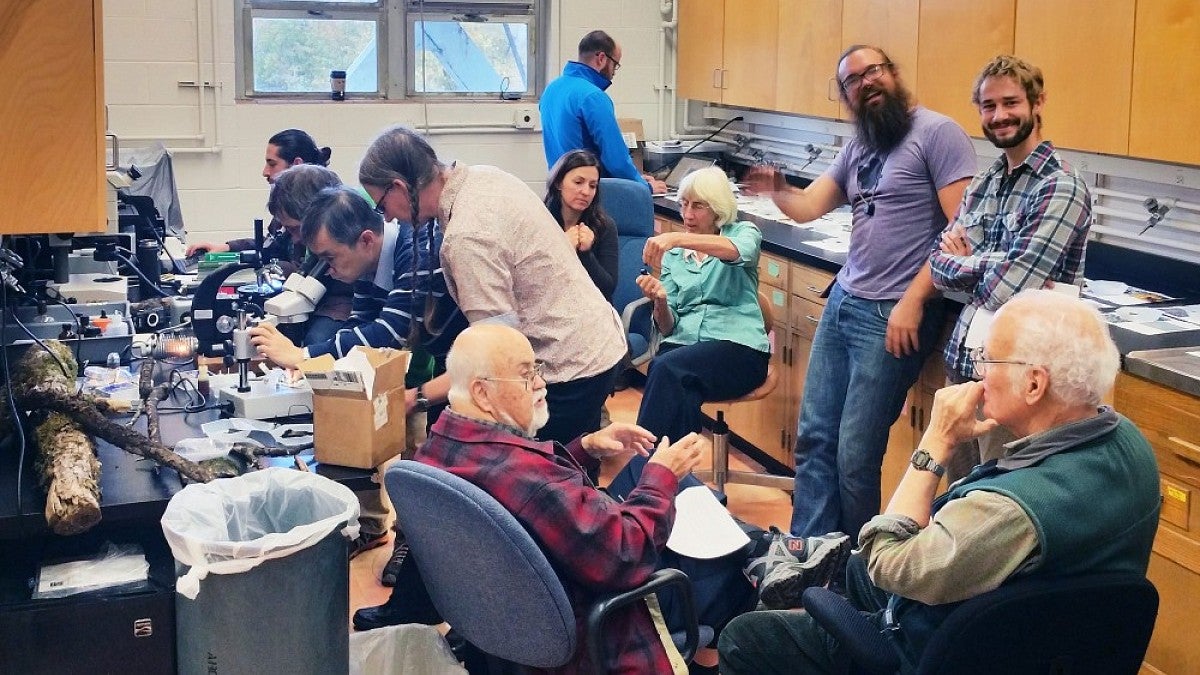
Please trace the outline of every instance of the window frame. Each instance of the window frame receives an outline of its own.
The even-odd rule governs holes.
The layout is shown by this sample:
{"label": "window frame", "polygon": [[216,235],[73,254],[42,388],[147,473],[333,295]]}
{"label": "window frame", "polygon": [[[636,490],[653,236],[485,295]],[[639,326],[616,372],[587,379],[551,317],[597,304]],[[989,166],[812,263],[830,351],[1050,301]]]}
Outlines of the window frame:
{"label": "window frame", "polygon": [[[236,97],[238,101],[281,100],[300,102],[328,100],[328,91],[296,92],[270,92],[254,91],[253,22],[255,18],[314,18],[310,12],[321,12],[320,18],[334,20],[374,20],[377,25],[378,92],[346,92],[346,100],[394,101],[465,101],[478,102],[482,100],[535,102],[540,96],[547,75],[548,31],[544,29],[548,22],[551,0],[375,0],[361,3],[333,2],[317,0],[234,0]],[[433,21],[465,14],[483,14],[510,23],[523,21],[527,24],[529,56],[526,66],[527,89],[515,98],[502,96],[499,92],[415,92],[416,56],[410,35],[415,21],[422,19]]]}

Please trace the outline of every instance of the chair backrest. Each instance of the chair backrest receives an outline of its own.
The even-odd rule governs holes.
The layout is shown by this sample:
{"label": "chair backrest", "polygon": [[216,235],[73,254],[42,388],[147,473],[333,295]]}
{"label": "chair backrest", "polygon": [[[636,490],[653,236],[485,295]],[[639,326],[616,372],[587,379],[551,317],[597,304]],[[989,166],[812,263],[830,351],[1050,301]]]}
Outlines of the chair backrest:
{"label": "chair backrest", "polygon": [[[618,312],[622,312],[628,304],[642,298],[643,294],[635,281],[642,267],[642,254],[647,239],[654,235],[654,215],[653,200],[648,187],[642,182],[616,178],[602,178],[600,182],[601,205],[616,224],[619,244],[619,259],[618,278],[612,302]],[[649,312],[642,312],[632,324],[630,330],[649,339],[651,332]]]}
{"label": "chair backrest", "polygon": [[1134,674],[1139,670],[1153,630],[1158,607],[1158,592],[1144,576],[1135,574],[1106,574],[1060,579],[1017,580],[963,603],[947,616],[928,643],[916,672],[933,674],[970,673],[975,674],[1023,673]]}
{"label": "chair backrest", "polygon": [[409,460],[394,463],[385,474],[387,490],[435,606],[443,616],[464,638],[487,654],[535,668],[552,668],[565,664],[576,651],[576,626],[573,610],[560,581],[541,549],[515,517],[486,492],[465,480],[440,469]]}

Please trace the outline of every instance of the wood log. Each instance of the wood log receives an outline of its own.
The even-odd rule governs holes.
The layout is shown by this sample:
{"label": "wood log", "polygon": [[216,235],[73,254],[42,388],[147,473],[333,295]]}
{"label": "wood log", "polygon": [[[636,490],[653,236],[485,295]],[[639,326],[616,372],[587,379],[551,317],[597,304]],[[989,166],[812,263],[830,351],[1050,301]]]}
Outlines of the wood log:
{"label": "wood log", "polygon": [[44,514],[48,525],[56,534],[66,536],[80,533],[89,529],[101,520],[99,474],[101,469],[92,440],[65,416],[54,412],[35,432],[39,448],[44,449],[39,455],[36,462],[41,485],[46,494]]}

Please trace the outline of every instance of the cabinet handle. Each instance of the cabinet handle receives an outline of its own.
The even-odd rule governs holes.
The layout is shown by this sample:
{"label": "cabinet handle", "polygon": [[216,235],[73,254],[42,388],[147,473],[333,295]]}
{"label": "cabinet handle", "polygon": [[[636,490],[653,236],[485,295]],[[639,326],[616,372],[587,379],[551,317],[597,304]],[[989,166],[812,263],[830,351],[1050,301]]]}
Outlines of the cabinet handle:
{"label": "cabinet handle", "polygon": [[721,89],[727,89],[727,84],[726,80],[728,71],[723,69],[721,72]]}
{"label": "cabinet handle", "polygon": [[910,406],[910,427],[915,428],[916,426],[916,406]]}
{"label": "cabinet handle", "polygon": [[718,89],[722,88],[721,85],[721,75],[720,77],[721,69],[713,69],[713,76],[712,85],[714,89]]}
{"label": "cabinet handle", "polygon": [[813,285],[809,284],[806,289],[811,293],[815,295],[820,295],[821,290]]}
{"label": "cabinet handle", "polygon": [[810,314],[806,314],[805,317],[807,320],[814,324],[814,325],[819,324],[819,318],[815,317]]}
{"label": "cabinet handle", "polygon": [[1190,463],[1196,464],[1200,464],[1200,447],[1194,444],[1177,437],[1170,436],[1167,441],[1179,447],[1172,447],[1171,450],[1176,456]]}
{"label": "cabinet handle", "polygon": [[923,432],[925,429],[925,423],[924,412],[923,408],[919,408],[919,430]]}

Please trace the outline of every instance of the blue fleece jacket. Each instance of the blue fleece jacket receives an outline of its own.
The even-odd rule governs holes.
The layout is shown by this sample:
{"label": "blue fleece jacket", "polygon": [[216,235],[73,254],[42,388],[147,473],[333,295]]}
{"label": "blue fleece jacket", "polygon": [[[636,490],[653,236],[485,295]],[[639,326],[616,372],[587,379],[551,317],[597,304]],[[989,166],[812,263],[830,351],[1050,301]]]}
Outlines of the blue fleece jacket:
{"label": "blue fleece jacket", "polygon": [[598,156],[605,176],[646,182],[633,164],[617,123],[613,102],[604,91],[612,82],[586,64],[570,61],[564,66],[563,75],[549,83],[544,90],[539,105],[543,131],[543,143],[549,168],[564,154],[574,149],[587,149]]}

